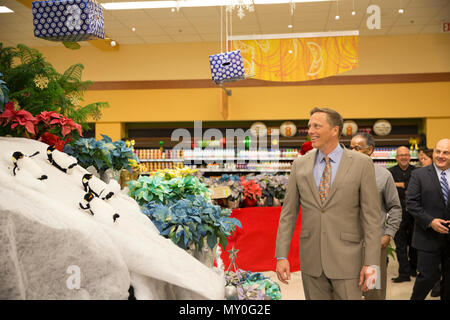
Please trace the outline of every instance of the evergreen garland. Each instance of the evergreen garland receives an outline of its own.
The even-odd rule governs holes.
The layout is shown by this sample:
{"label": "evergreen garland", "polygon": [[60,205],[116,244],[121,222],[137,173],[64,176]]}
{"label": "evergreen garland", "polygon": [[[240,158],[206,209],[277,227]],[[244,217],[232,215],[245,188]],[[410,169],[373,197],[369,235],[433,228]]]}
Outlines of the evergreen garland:
{"label": "evergreen garland", "polygon": [[17,45],[17,48],[11,47],[4,47],[0,42],[0,71],[3,75],[2,79],[6,84],[9,90],[9,100],[14,101],[23,109],[35,116],[44,111],[54,111],[72,119],[75,122],[81,125],[84,130],[89,128],[87,121],[89,116],[98,121],[101,116],[101,109],[110,105],[106,102],[98,102],[83,106],[80,105],[83,100],[84,91],[92,84],[92,81],[82,81],[82,72],[84,68],[82,64],[76,64],[72,65],[62,74],[58,73],[50,63],[46,61],[42,55],[38,50],[30,48],[22,44]]}

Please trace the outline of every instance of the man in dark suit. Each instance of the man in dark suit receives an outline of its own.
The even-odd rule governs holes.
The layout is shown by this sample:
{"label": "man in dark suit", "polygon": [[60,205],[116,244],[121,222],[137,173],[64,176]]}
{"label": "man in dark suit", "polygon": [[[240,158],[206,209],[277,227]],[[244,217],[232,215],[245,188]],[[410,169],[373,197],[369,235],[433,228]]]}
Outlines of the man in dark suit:
{"label": "man in dark suit", "polygon": [[[442,277],[441,290],[441,300],[450,300],[450,242],[449,234],[450,212],[449,190],[450,180],[450,139],[442,139],[437,143],[433,153],[433,165],[418,169],[412,172],[406,196],[406,203],[409,211],[415,220],[412,246],[418,250],[418,269],[419,273],[414,284],[411,300],[424,300],[437,281]],[[441,270],[438,268],[441,262]]]}

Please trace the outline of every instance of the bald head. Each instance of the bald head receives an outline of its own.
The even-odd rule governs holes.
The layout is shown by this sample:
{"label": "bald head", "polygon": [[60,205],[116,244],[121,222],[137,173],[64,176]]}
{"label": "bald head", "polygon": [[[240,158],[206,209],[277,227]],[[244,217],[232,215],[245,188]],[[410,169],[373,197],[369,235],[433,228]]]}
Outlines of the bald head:
{"label": "bald head", "polygon": [[444,171],[450,168],[450,139],[440,139],[436,144],[435,148],[433,152],[433,161],[438,168]]}
{"label": "bald head", "polygon": [[409,148],[408,148],[404,146],[401,146],[397,148],[396,157],[398,164],[402,170],[406,170],[409,165],[410,159],[410,155]]}

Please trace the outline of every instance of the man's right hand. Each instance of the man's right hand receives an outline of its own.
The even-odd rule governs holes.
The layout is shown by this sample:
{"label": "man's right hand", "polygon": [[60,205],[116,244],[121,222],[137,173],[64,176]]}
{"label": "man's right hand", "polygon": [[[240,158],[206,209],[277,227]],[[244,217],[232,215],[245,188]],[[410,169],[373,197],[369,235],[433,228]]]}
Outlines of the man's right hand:
{"label": "man's right hand", "polygon": [[447,234],[449,233],[449,229],[444,225],[442,224],[446,224],[450,222],[442,219],[434,218],[436,219],[433,219],[430,225],[432,229],[439,233],[443,234]]}
{"label": "man's right hand", "polygon": [[288,284],[288,281],[286,280],[290,280],[290,265],[288,260],[286,259],[279,259],[277,262],[276,266],[276,270],[277,276],[280,281],[285,284]]}

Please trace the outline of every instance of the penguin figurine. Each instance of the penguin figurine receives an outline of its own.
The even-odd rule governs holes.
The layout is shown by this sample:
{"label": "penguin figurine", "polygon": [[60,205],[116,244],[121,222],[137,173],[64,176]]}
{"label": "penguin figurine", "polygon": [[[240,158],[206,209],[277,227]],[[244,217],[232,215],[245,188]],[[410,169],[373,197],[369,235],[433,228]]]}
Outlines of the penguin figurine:
{"label": "penguin figurine", "polygon": [[80,201],[79,205],[81,209],[85,210],[89,210],[92,216],[96,217],[96,220],[107,224],[111,224],[111,218],[113,224],[121,216],[116,213],[114,208],[110,205],[99,198],[94,196],[91,192],[84,194],[84,200],[87,202],[85,207]]}
{"label": "penguin figurine", "polygon": [[54,145],[52,145],[47,148],[47,156],[50,163],[57,168],[65,173],[77,165],[77,160],[73,157],[69,156],[69,155],[59,151]]}
{"label": "penguin figurine", "polygon": [[[90,173],[83,175],[82,181],[83,187],[85,192],[90,192],[95,196],[100,198],[100,196],[103,200],[107,200],[111,198],[114,194],[112,191],[108,192],[106,183],[95,177]],[[105,197],[101,195],[106,194]]]}
{"label": "penguin figurine", "polygon": [[27,171],[34,177],[40,180],[44,180],[48,178],[44,173],[44,172],[41,167],[37,164],[35,162],[32,158],[33,157],[38,154],[39,154],[39,150],[33,154],[29,156],[24,155],[22,152],[18,151],[15,151],[12,156],[12,160],[14,165],[13,172],[15,177],[16,173],[17,168],[19,170],[23,169]]}

